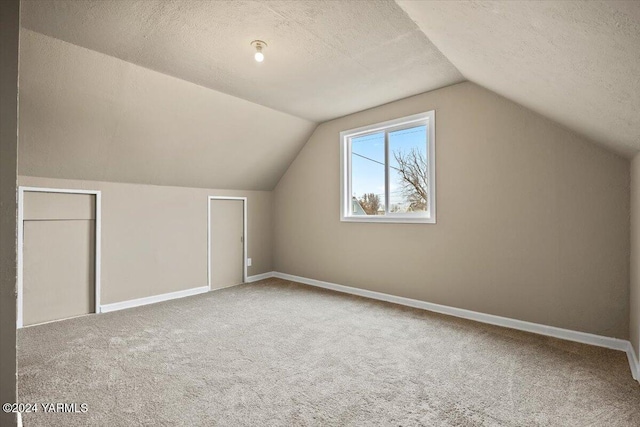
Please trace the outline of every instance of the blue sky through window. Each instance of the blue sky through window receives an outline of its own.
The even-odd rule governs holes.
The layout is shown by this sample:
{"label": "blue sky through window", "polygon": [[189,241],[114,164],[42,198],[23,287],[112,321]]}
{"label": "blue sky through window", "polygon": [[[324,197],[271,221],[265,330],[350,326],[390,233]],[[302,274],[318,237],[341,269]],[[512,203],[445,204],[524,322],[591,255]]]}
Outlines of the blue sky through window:
{"label": "blue sky through window", "polygon": [[[359,136],[351,140],[352,168],[352,195],[359,199],[366,193],[374,193],[380,197],[381,205],[384,206],[385,186],[385,157],[384,132]],[[417,150],[427,159],[426,135],[427,129],[425,125],[389,132],[389,152],[390,172],[389,181],[390,207],[396,206],[404,212],[409,202],[403,197],[401,189],[401,177],[397,170],[398,164],[393,154],[395,152],[400,151],[406,154],[413,150]]]}
{"label": "blue sky through window", "polygon": [[351,145],[352,159],[352,195],[360,199],[366,193],[373,193],[380,197],[381,205],[384,206],[385,201],[385,156],[384,133],[379,133],[366,135],[352,139]]}

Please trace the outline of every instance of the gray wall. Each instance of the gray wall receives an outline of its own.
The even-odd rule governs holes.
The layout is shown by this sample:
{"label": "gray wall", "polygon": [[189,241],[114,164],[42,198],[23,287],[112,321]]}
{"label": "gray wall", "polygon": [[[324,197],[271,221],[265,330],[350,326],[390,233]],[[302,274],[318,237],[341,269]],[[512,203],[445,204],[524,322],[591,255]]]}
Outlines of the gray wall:
{"label": "gray wall", "polygon": [[[277,271],[456,307],[580,331],[627,339],[629,332],[629,161],[605,150],[530,111],[472,83],[462,83],[324,123],[318,127],[275,189],[274,266]],[[339,218],[339,131],[426,111],[436,109],[437,224],[410,224],[340,223]]]}
{"label": "gray wall", "polygon": [[[0,2],[0,403],[16,402],[16,238],[17,123],[18,59],[20,0],[7,0]],[[15,416],[0,411],[0,426],[14,426],[16,422]]]}
{"label": "gray wall", "polygon": [[630,340],[635,350],[637,356],[640,358],[640,154],[637,154],[633,159],[631,166],[631,269],[630,292]]}
{"label": "gray wall", "polygon": [[73,189],[102,190],[102,250],[101,303],[106,304],[193,288],[207,286],[207,218],[208,196],[242,196],[248,198],[248,257],[252,257],[253,265],[247,269],[249,276],[272,271],[272,192],[260,191],[240,191],[114,183],[104,182],[67,180],[20,176],[19,185]]}

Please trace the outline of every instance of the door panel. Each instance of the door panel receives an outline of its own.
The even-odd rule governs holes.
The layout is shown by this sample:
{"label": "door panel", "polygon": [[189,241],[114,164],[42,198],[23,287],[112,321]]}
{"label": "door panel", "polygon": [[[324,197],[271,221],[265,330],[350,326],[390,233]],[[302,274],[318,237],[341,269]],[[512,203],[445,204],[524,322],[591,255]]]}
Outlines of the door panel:
{"label": "door panel", "polygon": [[35,221],[24,221],[23,268],[23,325],[28,325],[95,312],[94,280],[95,276],[95,220],[37,220]]}
{"label": "door panel", "polygon": [[24,193],[24,220],[43,220],[72,219],[95,219],[95,196],[88,194],[60,193],[34,192],[29,191]]}
{"label": "door panel", "polygon": [[211,238],[211,289],[217,289],[241,283],[243,282],[244,257],[244,208],[242,200],[210,200],[211,220],[210,226]]}

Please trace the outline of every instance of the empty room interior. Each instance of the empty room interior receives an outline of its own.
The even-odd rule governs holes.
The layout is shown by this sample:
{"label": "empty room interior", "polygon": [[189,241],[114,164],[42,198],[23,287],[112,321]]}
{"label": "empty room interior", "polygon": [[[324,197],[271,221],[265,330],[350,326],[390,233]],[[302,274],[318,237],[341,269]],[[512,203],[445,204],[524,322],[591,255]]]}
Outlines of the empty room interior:
{"label": "empty room interior", "polygon": [[391,1],[3,0],[0,4],[0,404],[0,426],[640,426],[640,1]]}

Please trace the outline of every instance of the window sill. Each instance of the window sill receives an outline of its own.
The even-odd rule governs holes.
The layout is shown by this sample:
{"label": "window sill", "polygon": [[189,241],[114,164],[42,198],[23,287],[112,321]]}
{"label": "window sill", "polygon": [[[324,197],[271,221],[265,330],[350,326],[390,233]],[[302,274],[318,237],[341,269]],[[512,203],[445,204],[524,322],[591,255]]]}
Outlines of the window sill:
{"label": "window sill", "polygon": [[351,216],[347,217],[341,217],[341,222],[380,223],[409,223],[416,224],[414,223],[432,224],[436,224],[436,219],[431,217],[390,217],[380,216],[360,217]]}

